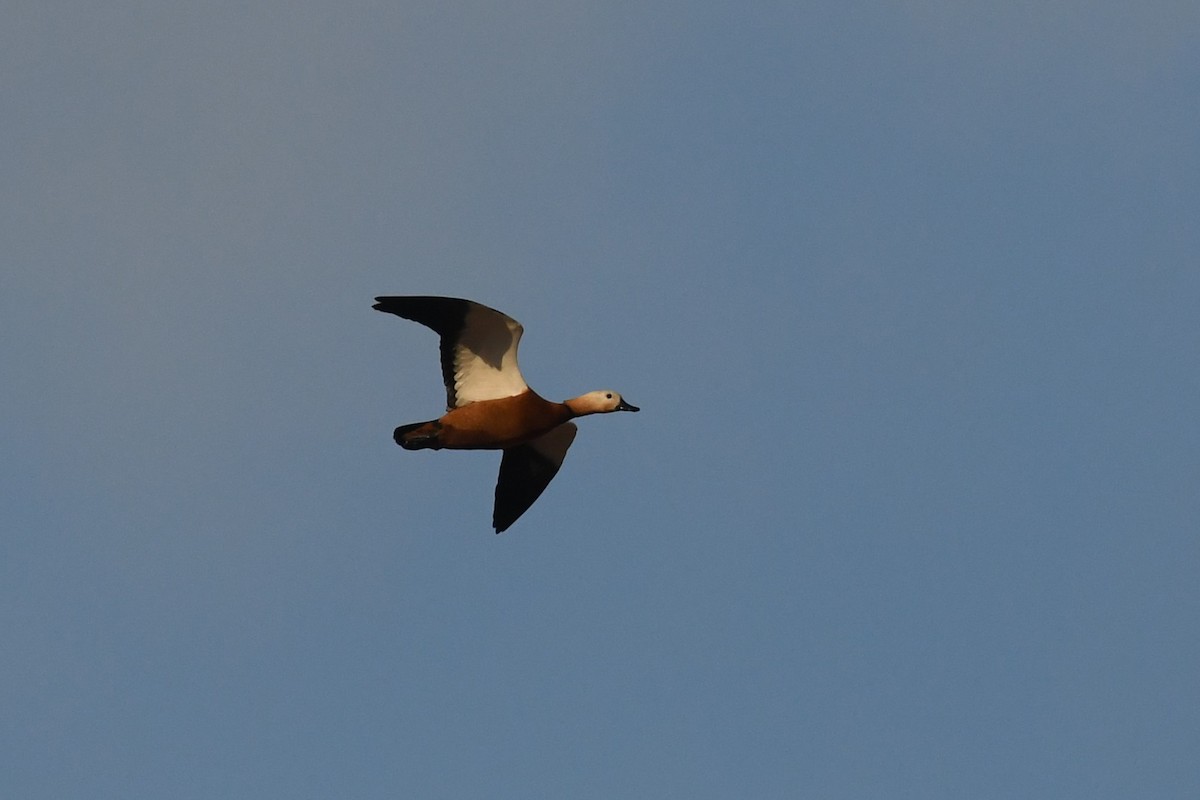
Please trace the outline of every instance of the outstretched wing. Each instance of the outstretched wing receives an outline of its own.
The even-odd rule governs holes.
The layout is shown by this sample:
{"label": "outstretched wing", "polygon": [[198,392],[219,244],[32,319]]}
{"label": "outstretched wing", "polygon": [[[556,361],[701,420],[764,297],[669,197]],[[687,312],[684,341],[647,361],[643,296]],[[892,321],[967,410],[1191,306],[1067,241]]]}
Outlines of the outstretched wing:
{"label": "outstretched wing", "polygon": [[527,443],[504,450],[495,495],[493,525],[497,534],[505,531],[534,503],[557,473],[577,432],[577,427],[569,422],[558,426],[542,436]]}
{"label": "outstretched wing", "polygon": [[374,309],[412,320],[433,329],[440,337],[441,368],[447,395],[447,410],[481,400],[496,399],[517,395],[529,390],[518,367],[517,352],[523,329],[519,323],[501,312],[472,301],[454,298],[419,296],[382,296],[376,298]]}

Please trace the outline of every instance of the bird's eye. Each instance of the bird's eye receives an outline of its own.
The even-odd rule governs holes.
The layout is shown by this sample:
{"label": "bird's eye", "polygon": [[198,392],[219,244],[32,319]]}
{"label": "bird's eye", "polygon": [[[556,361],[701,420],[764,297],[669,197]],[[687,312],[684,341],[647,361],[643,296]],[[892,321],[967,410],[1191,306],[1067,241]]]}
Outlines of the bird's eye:
{"label": "bird's eye", "polygon": [[612,395],[613,396],[611,393],[607,393],[606,395],[606,399],[612,399]]}

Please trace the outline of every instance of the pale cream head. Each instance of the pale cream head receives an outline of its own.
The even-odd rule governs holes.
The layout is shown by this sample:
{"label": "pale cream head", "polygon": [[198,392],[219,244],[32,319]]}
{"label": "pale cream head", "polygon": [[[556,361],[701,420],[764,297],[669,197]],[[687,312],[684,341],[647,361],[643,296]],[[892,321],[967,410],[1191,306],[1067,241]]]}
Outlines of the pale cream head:
{"label": "pale cream head", "polygon": [[620,394],[610,390],[600,390],[590,392],[565,402],[577,416],[600,413],[608,413],[618,411],[627,411],[636,412],[640,409],[624,401]]}

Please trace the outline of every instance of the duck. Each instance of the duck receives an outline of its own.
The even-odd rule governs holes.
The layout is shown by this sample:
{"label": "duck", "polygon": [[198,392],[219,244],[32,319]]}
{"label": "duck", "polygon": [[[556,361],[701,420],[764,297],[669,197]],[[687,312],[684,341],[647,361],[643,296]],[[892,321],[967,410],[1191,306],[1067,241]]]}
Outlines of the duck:
{"label": "duck", "polygon": [[478,302],[458,298],[434,296],[376,296],[373,309],[422,324],[438,334],[442,375],[446,393],[446,413],[437,419],[402,425],[394,429],[393,440],[405,450],[501,450],[502,456],[495,490],[492,525],[497,534],[504,532],[532,506],[558,472],[577,433],[577,427],[571,420],[588,415],[640,411],[615,391],[598,389],[558,403],[542,398],[527,385],[518,366],[518,348],[524,329],[520,323],[503,313]]}

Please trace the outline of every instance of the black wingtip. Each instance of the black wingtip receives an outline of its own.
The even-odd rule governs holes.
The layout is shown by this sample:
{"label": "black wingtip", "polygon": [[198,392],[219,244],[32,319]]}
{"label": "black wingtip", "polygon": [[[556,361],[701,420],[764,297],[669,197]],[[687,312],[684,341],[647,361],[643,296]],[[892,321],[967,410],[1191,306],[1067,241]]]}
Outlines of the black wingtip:
{"label": "black wingtip", "polygon": [[431,296],[377,296],[372,309],[396,315],[423,324],[443,336],[454,336],[462,328],[466,315],[472,305],[471,301],[454,298]]}

